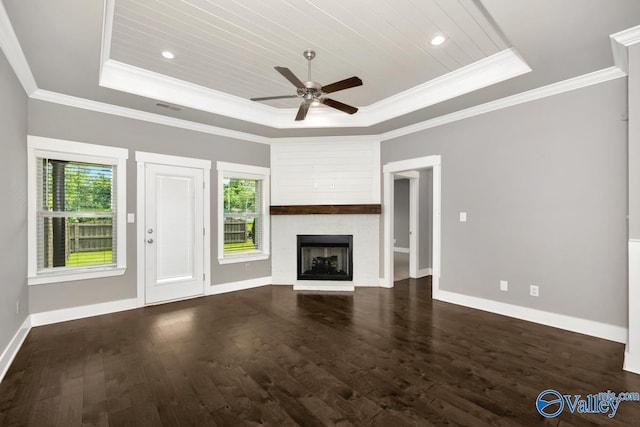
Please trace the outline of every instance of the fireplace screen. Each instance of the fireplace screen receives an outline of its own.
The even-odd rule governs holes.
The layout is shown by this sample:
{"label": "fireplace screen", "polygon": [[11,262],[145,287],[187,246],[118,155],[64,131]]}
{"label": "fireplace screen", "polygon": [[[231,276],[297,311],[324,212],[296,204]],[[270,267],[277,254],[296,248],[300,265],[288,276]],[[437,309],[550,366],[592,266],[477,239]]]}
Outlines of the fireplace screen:
{"label": "fireplace screen", "polygon": [[351,235],[297,235],[297,267],[298,272],[297,277],[298,280],[340,280],[349,281],[353,280],[352,243],[353,239]]}

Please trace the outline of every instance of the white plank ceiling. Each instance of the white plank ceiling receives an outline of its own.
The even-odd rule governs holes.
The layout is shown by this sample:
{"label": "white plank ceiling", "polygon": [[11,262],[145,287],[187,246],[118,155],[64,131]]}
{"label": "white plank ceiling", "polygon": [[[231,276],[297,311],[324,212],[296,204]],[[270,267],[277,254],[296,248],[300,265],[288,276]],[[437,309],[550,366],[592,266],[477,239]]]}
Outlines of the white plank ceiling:
{"label": "white plank ceiling", "polygon": [[[243,98],[296,94],[293,86],[274,70],[274,66],[288,67],[303,81],[307,80],[307,62],[301,52],[311,48],[318,53],[312,64],[312,79],[324,85],[356,75],[364,81],[363,86],[336,93],[335,99],[360,107],[369,105],[489,56],[510,46],[473,0],[154,0],[116,0],[111,43],[111,59]],[[285,108],[297,107],[299,99],[268,101],[271,106]],[[428,42],[438,32],[449,38],[442,46],[434,47]],[[176,57],[170,61],[161,56],[162,50],[171,50]]]}

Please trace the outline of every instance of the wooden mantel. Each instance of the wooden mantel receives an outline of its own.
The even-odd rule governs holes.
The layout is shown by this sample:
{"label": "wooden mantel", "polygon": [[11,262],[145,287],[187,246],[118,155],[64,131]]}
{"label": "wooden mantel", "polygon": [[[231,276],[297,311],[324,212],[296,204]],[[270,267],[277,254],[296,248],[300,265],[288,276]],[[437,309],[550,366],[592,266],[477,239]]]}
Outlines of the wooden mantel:
{"label": "wooden mantel", "polygon": [[270,215],[300,215],[323,214],[381,214],[382,209],[380,204],[341,204],[339,205],[294,205],[272,206],[270,208]]}

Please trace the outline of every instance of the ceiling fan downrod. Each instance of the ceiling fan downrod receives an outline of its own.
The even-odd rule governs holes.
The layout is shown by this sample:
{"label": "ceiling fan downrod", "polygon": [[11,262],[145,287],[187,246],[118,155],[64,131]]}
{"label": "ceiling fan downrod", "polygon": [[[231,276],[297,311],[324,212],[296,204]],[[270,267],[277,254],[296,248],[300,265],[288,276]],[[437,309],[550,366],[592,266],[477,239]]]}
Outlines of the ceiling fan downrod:
{"label": "ceiling fan downrod", "polygon": [[311,81],[311,61],[316,55],[315,51],[308,49],[303,52],[303,56],[308,60],[308,81]]}

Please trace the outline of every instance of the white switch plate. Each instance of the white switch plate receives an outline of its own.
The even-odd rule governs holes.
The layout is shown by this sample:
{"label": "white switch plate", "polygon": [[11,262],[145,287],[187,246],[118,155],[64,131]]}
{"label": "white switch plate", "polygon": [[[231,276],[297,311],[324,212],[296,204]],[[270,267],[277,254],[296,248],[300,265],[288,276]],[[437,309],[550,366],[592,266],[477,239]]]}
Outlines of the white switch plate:
{"label": "white switch plate", "polygon": [[508,291],[508,281],[502,280],[500,280],[500,290],[503,291]]}
{"label": "white switch plate", "polygon": [[533,296],[538,297],[539,295],[539,287],[536,285],[530,285],[530,295]]}
{"label": "white switch plate", "polygon": [[460,212],[459,217],[460,222],[466,222],[467,220],[467,213],[465,212]]}
{"label": "white switch plate", "polygon": [[127,216],[127,222],[130,223],[135,223],[135,214],[133,213],[128,213]]}

